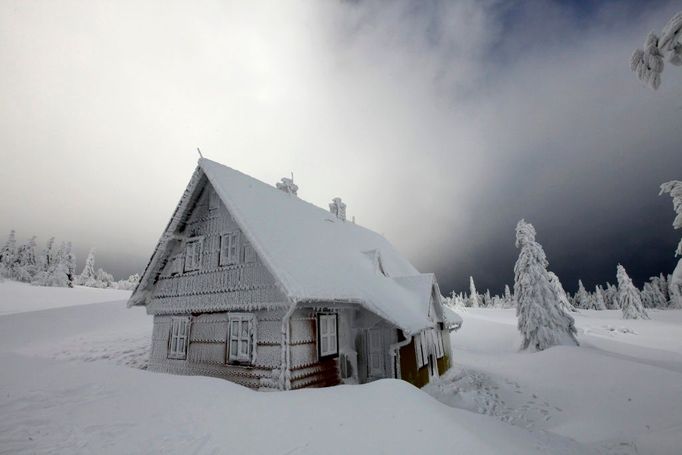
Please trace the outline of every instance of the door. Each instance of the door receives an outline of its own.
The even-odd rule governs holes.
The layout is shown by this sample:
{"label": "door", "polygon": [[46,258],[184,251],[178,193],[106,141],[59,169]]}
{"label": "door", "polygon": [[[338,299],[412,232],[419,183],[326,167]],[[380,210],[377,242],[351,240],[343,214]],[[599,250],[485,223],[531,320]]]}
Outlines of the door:
{"label": "door", "polygon": [[383,329],[368,329],[368,376],[376,378],[381,378],[385,377],[385,368],[384,355],[385,353],[383,337]]}

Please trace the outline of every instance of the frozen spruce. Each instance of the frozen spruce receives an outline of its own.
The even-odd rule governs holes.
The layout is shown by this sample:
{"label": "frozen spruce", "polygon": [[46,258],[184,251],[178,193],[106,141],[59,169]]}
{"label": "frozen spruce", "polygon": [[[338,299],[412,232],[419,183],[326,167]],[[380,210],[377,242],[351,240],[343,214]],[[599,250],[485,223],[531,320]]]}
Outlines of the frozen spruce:
{"label": "frozen spruce", "polygon": [[548,262],[541,245],[535,241],[535,228],[530,224],[521,219],[516,228],[516,246],[521,249],[518,260],[515,265],[515,274],[514,293],[517,304],[517,324],[523,338],[521,349],[528,349],[540,351],[555,345],[578,345],[574,320],[569,313],[563,310],[557,294],[552,286],[547,268]]}
{"label": "frozen spruce", "polygon": [[574,300],[575,298],[575,307],[583,309],[590,309],[591,307],[590,297],[583,284],[581,280],[579,280],[578,285],[578,290],[575,295]]}
{"label": "frozen spruce", "polygon": [[95,264],[95,250],[93,247],[89,252],[83,269],[80,275],[76,278],[76,283],[80,285],[87,286],[96,287],[95,285],[96,279],[94,266]]}
{"label": "frozen spruce", "polygon": [[597,285],[593,296],[592,303],[592,308],[596,310],[605,310],[606,306],[603,292],[601,286]]}
{"label": "frozen spruce", "polygon": [[479,298],[474,282],[473,277],[470,276],[470,291],[469,302],[468,306],[470,307],[477,308],[480,306]]}
{"label": "frozen spruce", "polygon": [[[682,229],[682,181],[674,180],[662,184],[660,194],[669,193],[673,200],[673,207],[676,213],[676,216],[673,222],[674,229]],[[675,308],[682,308],[682,259],[680,259],[677,264],[668,282],[669,295],[670,301],[670,307]],[[682,238],[677,247],[676,256],[682,256]]]}
{"label": "frozen spruce", "polygon": [[548,271],[548,275],[553,289],[557,296],[558,296],[560,305],[564,311],[569,312],[575,312],[577,311],[573,305],[571,304],[565,291],[558,277],[554,272]]}
{"label": "frozen spruce", "polygon": [[618,291],[617,297],[622,310],[624,319],[650,319],[643,306],[639,292],[632,282],[625,269],[622,265],[618,264],[617,269]]}

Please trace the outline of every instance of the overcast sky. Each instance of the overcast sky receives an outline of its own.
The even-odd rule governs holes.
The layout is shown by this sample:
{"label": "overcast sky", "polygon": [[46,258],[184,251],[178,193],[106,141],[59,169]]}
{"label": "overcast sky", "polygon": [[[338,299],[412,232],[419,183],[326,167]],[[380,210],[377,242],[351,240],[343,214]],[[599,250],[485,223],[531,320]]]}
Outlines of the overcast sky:
{"label": "overcast sky", "polygon": [[472,274],[481,289],[499,290],[513,279],[515,223],[522,217],[535,225],[552,268],[571,291],[581,277],[588,287],[615,278],[616,263],[622,262],[638,284],[649,275],[672,271],[679,232],[673,232],[671,198],[657,196],[660,182],[682,177],[682,68],[666,67],[661,88],[655,92],[643,86],[629,70],[629,56],[651,30],[659,30],[681,6],[679,2],[404,1],[136,2],[0,1],[0,235],[16,228],[20,240],[38,234],[41,244],[51,235],[74,242],[81,265],[88,248],[97,247],[97,263],[120,278],[143,269],[196,164],[198,146],[204,155],[272,184],[293,170],[301,197],[323,207],[335,196],[341,196],[358,223],[384,234],[423,271],[436,271],[443,292],[465,289]]}

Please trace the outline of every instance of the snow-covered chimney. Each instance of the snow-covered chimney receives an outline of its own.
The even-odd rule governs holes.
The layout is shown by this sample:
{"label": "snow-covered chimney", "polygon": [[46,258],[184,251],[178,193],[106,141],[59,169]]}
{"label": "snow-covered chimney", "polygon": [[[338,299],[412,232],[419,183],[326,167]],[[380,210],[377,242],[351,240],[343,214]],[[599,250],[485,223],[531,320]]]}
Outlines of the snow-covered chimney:
{"label": "snow-covered chimney", "polygon": [[333,214],[342,221],[346,221],[346,205],[339,197],[335,197],[329,205],[330,211]]}
{"label": "snow-covered chimney", "polygon": [[276,183],[276,188],[289,194],[297,195],[298,186],[294,183],[293,178],[293,172],[291,178],[283,177],[280,182]]}

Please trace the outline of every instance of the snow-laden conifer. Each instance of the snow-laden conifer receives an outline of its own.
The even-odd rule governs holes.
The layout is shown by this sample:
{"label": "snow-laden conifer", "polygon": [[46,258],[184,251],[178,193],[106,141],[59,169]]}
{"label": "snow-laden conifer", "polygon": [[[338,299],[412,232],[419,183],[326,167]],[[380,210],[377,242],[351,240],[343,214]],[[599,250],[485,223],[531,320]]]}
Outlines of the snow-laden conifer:
{"label": "snow-laden conifer", "polygon": [[31,282],[38,271],[37,268],[37,250],[36,237],[34,236],[28,241],[19,247],[17,254],[18,258],[14,273],[16,279],[25,282]]}
{"label": "snow-laden conifer", "polygon": [[604,294],[607,309],[620,309],[617,299],[617,287],[607,282]]}
{"label": "snow-laden conifer", "polygon": [[[662,184],[659,195],[665,193],[669,193],[673,200],[673,206],[676,216],[673,222],[674,229],[682,229],[682,181],[674,180]],[[677,264],[668,282],[670,308],[682,308],[682,259],[680,259]],[[676,249],[676,256],[682,256],[682,238]]]}
{"label": "snow-laden conifer", "polygon": [[504,302],[503,306],[506,308],[510,308],[515,307],[514,301],[511,292],[510,288],[508,284],[505,284],[504,293]]}
{"label": "snow-laden conifer", "polygon": [[649,319],[648,315],[643,307],[639,293],[639,292],[632,282],[625,269],[622,265],[618,264],[617,269],[618,291],[617,297],[622,310],[624,319]]}
{"label": "snow-laden conifer", "polygon": [[591,306],[590,297],[581,280],[579,280],[578,285],[578,289],[574,297],[576,307],[582,309],[590,309]]}
{"label": "snow-laden conifer", "polygon": [[93,247],[89,252],[83,269],[80,275],[79,274],[75,282],[80,285],[94,287],[96,283],[95,260],[95,250]]}
{"label": "snow-laden conifer", "polygon": [[12,278],[16,261],[17,261],[17,253],[15,231],[11,229],[6,242],[0,251],[0,275],[4,276],[8,278]]}
{"label": "snow-laden conifer", "polygon": [[545,254],[540,244],[535,241],[535,228],[530,224],[521,219],[516,228],[516,246],[521,250],[515,268],[514,294],[517,304],[518,328],[522,335],[522,349],[543,350],[554,345],[578,345],[574,321],[570,314],[562,309],[558,297],[553,288],[546,268],[548,264]]}
{"label": "snow-laden conifer", "polygon": [[560,305],[563,310],[567,312],[575,312],[577,311],[570,302],[568,297],[558,277],[554,272],[548,271],[549,279],[553,289],[559,300]]}
{"label": "snow-laden conifer", "polygon": [[478,308],[480,305],[479,297],[475,286],[474,281],[472,276],[470,276],[470,291],[469,302],[468,307]]}
{"label": "snow-laden conifer", "polygon": [[595,287],[595,291],[593,295],[592,304],[593,309],[598,310],[605,310],[606,306],[602,288],[598,285]]}
{"label": "snow-laden conifer", "polygon": [[682,12],[679,12],[670,19],[661,32],[660,36],[654,32],[650,32],[645,41],[643,49],[637,49],[632,53],[630,64],[632,71],[636,73],[638,78],[649,85],[655,90],[660,86],[661,80],[661,76],[664,66],[664,57],[670,63],[677,66],[682,65]]}

